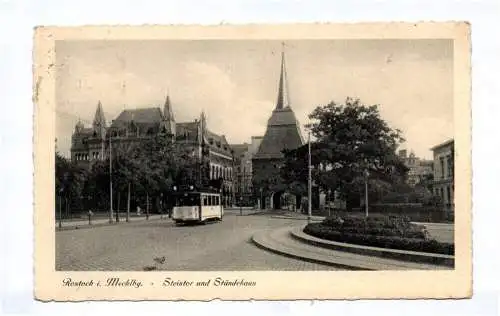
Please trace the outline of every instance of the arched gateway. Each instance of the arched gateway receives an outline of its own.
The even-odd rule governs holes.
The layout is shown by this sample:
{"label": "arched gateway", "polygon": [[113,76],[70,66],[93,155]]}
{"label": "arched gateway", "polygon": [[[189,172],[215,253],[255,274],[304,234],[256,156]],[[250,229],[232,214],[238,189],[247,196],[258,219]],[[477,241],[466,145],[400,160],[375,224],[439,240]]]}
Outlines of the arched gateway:
{"label": "arched gateway", "polygon": [[288,92],[288,86],[285,63],[285,55],[282,51],[281,71],[280,75],[278,96],[276,106],[268,120],[266,132],[259,147],[259,149],[252,160],[252,169],[253,182],[256,192],[265,192],[265,196],[261,196],[261,208],[266,208],[281,209],[285,204],[282,197],[285,195],[285,190],[273,190],[273,187],[280,186],[280,168],[284,161],[283,149],[295,149],[303,145],[304,141],[300,130],[300,126],[291,107]]}

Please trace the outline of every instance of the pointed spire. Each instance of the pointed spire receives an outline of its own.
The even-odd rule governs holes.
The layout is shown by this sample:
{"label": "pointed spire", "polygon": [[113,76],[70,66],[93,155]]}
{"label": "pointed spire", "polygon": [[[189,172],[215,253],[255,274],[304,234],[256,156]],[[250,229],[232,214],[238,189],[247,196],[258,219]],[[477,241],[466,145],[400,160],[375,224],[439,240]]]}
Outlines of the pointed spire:
{"label": "pointed spire", "polygon": [[83,130],[84,126],[83,122],[82,122],[80,117],[78,117],[78,120],[75,126],[75,132],[78,133],[82,130]]}
{"label": "pointed spire", "polygon": [[106,122],[103,109],[102,106],[101,102],[99,99],[93,123],[94,127],[105,127],[106,123]]}
{"label": "pointed spire", "polygon": [[174,140],[175,139],[176,131],[176,125],[174,117],[170,100],[169,94],[167,93],[163,111],[164,123],[165,128],[167,133],[173,136]]}
{"label": "pointed spire", "polygon": [[206,116],[204,110],[202,110],[200,118],[201,127],[203,132],[206,130]]}
{"label": "pointed spire", "polygon": [[106,122],[103,109],[102,106],[101,101],[99,101],[97,107],[93,123],[93,127],[95,132],[101,137],[104,137],[106,132]]}
{"label": "pointed spire", "polygon": [[282,56],[281,65],[281,70],[280,75],[278,95],[276,107],[276,110],[280,110],[290,106],[290,104],[288,86],[286,71],[285,58],[284,48],[285,44],[283,42],[282,45],[282,51],[281,58]]}
{"label": "pointed spire", "polygon": [[175,120],[174,117],[171,105],[169,94],[167,94],[164,106],[163,112],[165,119],[165,120],[169,120],[173,121]]}
{"label": "pointed spire", "polygon": [[200,132],[199,138],[202,144],[204,143],[204,139],[206,134],[206,116],[204,111],[203,109],[200,116],[199,129],[199,134]]}

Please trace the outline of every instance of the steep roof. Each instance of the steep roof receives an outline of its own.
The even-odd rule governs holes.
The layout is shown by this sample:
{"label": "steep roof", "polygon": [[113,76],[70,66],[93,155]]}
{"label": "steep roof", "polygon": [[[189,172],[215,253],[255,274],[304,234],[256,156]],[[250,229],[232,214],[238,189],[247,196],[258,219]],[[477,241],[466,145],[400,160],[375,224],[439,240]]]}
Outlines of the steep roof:
{"label": "steep roof", "polygon": [[277,101],[276,106],[271,116],[268,121],[266,132],[262,140],[254,159],[268,159],[283,158],[282,149],[294,149],[302,146],[304,142],[299,126],[300,126],[290,105],[287,79],[286,72],[284,51],[282,57]]}
{"label": "steep roof", "polygon": [[102,106],[101,101],[98,101],[98,103],[96,111],[94,118],[93,125],[96,126],[104,127],[106,126],[106,122],[103,109]]}
{"label": "steep roof", "polygon": [[253,159],[266,159],[283,158],[282,149],[295,149],[303,145],[304,141],[300,130],[298,121],[296,119],[295,115],[290,107],[287,107],[283,109],[275,109],[268,121],[266,132],[257,152]]}
{"label": "steep roof", "polygon": [[282,51],[282,55],[280,76],[278,92],[278,96],[277,100],[276,109],[282,109],[290,106],[287,75],[286,73],[285,56],[284,51]]}
{"label": "steep roof", "polygon": [[250,148],[250,144],[245,143],[243,144],[230,144],[230,146],[233,150],[235,159],[236,158],[239,158],[247,152]]}
{"label": "steep roof", "polygon": [[197,120],[192,122],[185,122],[177,123],[176,126],[176,139],[180,140],[181,141],[193,141],[193,142],[198,140],[198,124]]}
{"label": "steep roof", "polygon": [[452,144],[454,144],[454,139],[450,139],[446,141],[437,145],[434,146],[430,149],[433,151],[443,147],[448,146]]}
{"label": "steep roof", "polygon": [[165,118],[165,120],[168,120],[175,121],[173,113],[171,104],[169,95],[167,95],[164,106],[164,109],[163,114]]}
{"label": "steep roof", "polygon": [[144,108],[140,109],[126,110],[122,111],[118,117],[114,120],[112,126],[116,124],[126,123],[133,121],[136,123],[158,123],[163,121],[163,115],[160,108],[157,107],[153,108]]}
{"label": "steep roof", "polygon": [[[210,148],[211,151],[219,153],[225,155],[229,157],[232,156],[232,148],[227,141],[224,135],[220,135],[212,132],[208,130],[205,130],[204,141]],[[200,121],[197,120],[192,122],[183,122],[177,124],[177,133],[176,137],[177,141],[181,142],[185,141],[190,142],[199,142],[199,135]]]}
{"label": "steep roof", "polygon": [[219,153],[227,155],[232,155],[232,149],[224,135],[219,135],[208,130],[206,130],[205,140],[209,145],[211,149],[212,150]]}

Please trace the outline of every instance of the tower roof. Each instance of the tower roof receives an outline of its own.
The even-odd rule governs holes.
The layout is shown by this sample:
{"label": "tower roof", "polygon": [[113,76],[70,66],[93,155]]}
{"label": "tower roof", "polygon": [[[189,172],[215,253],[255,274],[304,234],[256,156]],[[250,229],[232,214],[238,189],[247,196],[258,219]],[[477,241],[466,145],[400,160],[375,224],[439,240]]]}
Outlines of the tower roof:
{"label": "tower roof", "polygon": [[99,100],[97,107],[93,123],[94,126],[100,126],[102,127],[106,125],[106,121],[105,118],[104,113],[101,102]]}
{"label": "tower roof", "polygon": [[284,51],[283,49],[281,56],[281,66],[279,84],[278,90],[278,94],[276,108],[277,110],[285,108],[290,106],[289,94],[287,76],[286,72],[285,57]]}
{"label": "tower roof", "polygon": [[173,113],[171,104],[169,95],[167,95],[165,101],[163,114],[165,118],[165,120],[168,120],[175,121]]}
{"label": "tower roof", "polygon": [[295,149],[303,145],[304,141],[300,129],[300,125],[291,107],[288,99],[289,95],[286,80],[286,73],[284,51],[282,54],[280,81],[278,92],[278,98],[276,107],[273,111],[271,116],[268,121],[266,132],[262,140],[254,159],[268,159],[283,158],[283,149]]}
{"label": "tower roof", "polygon": [[118,117],[114,120],[112,126],[114,127],[124,123],[128,123],[133,121],[135,123],[147,123],[152,124],[159,123],[163,120],[162,114],[160,108],[141,108],[139,109],[130,109],[122,111]]}

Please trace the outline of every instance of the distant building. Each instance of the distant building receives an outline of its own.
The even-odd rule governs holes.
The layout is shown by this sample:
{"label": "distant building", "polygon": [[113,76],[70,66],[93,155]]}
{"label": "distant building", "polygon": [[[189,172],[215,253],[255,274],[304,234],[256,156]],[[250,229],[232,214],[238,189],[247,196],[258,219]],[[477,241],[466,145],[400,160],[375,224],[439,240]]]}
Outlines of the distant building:
{"label": "distant building", "polygon": [[259,204],[263,208],[269,208],[280,209],[285,199],[283,194],[287,190],[285,186],[280,180],[280,169],[284,161],[283,149],[293,150],[303,145],[304,141],[300,130],[300,126],[290,105],[286,72],[284,51],[282,52],[281,71],[280,75],[278,96],[276,106],[271,116],[268,121],[266,131],[258,150],[252,159],[252,175],[255,193],[261,200]]}
{"label": "distant building", "polygon": [[193,155],[199,159],[200,164],[207,165],[207,172],[200,172],[200,176],[209,180],[222,179],[224,194],[224,203],[228,206],[232,204],[233,188],[233,152],[224,135],[219,135],[210,131],[207,127],[205,112],[201,113],[200,118],[190,122],[176,122],[173,113],[169,96],[167,96],[163,109],[156,107],[125,110],[120,113],[116,119],[111,122],[110,126],[107,126],[101,102],[98,103],[92,127],[86,128],[80,120],[76,125],[72,136],[71,159],[81,165],[90,166],[93,161],[105,159],[108,155],[110,136],[112,142],[138,142],[162,132],[166,137],[171,137],[173,142],[193,150]]}
{"label": "distant building", "polygon": [[452,139],[435,146],[432,148],[434,159],[434,178],[433,185],[434,195],[439,196],[441,199],[446,210],[453,211],[454,207],[454,140]]}
{"label": "distant building", "polygon": [[415,186],[423,181],[429,176],[433,174],[433,161],[429,160],[425,160],[415,156],[415,155],[412,151],[408,156],[406,148],[399,151],[399,156],[403,161],[406,167],[409,169],[407,177],[407,183],[411,186]]}
{"label": "distant building", "polygon": [[257,152],[263,137],[261,136],[252,136],[251,143],[237,144],[230,145],[232,146],[234,152],[235,170],[234,184],[235,200],[237,205],[253,206],[255,202],[253,198],[252,169],[252,159]]}

